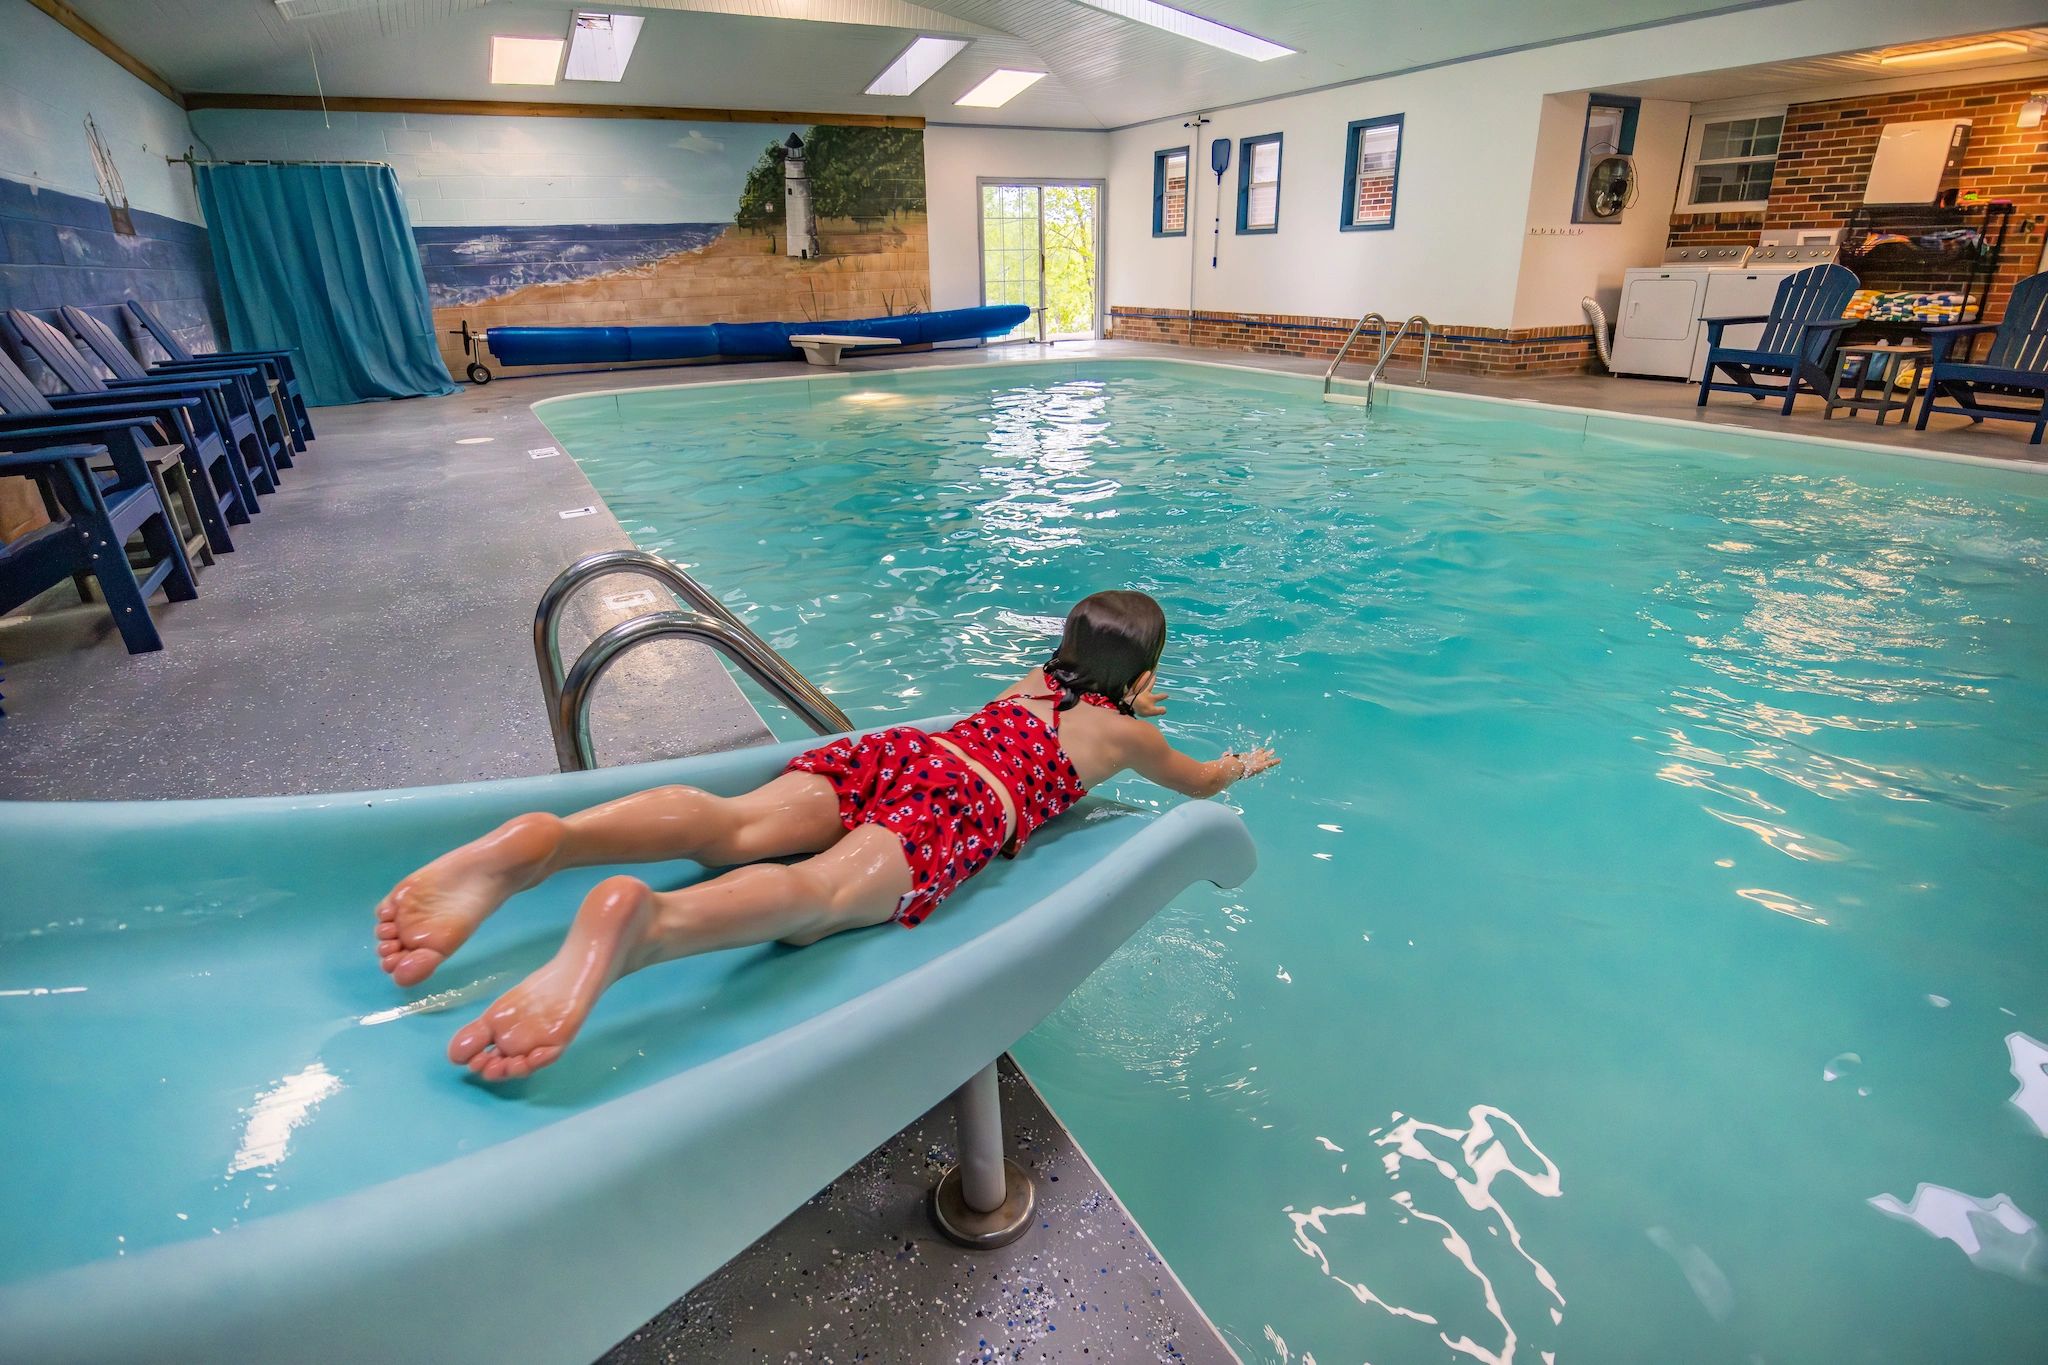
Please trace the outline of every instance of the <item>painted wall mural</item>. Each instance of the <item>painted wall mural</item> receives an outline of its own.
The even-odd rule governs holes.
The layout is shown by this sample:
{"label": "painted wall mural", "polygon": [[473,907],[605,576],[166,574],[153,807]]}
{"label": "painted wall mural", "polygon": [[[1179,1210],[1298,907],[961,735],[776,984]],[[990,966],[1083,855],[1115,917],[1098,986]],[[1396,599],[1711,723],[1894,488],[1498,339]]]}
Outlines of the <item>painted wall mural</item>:
{"label": "painted wall mural", "polygon": [[[929,307],[929,269],[922,131],[834,126],[682,125],[682,141],[718,152],[675,158],[663,169],[669,179],[686,176],[689,202],[720,204],[724,211],[709,221],[415,225],[426,278],[440,331],[508,325],[687,325],[726,321],[839,319],[918,312]],[[444,348],[459,373],[456,349],[444,335]]]}

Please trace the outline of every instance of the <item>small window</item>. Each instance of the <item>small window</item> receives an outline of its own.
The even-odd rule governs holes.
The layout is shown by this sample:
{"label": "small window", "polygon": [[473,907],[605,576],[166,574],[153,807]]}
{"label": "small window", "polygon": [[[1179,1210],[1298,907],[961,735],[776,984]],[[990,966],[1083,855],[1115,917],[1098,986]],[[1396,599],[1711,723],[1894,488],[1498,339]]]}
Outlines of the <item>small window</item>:
{"label": "small window", "polygon": [[1686,208],[1697,213],[1766,208],[1784,127],[1784,111],[1762,112],[1698,123],[1694,127],[1685,181],[1687,189]]}
{"label": "small window", "polygon": [[1173,237],[1187,235],[1189,149],[1184,147],[1156,152],[1154,162],[1154,187],[1152,233],[1153,237]]}
{"label": "small window", "polygon": [[1348,127],[1344,200],[1340,227],[1345,231],[1384,230],[1394,227],[1404,115],[1391,115],[1352,122]]}
{"label": "small window", "polygon": [[1277,233],[1282,149],[1282,134],[1275,134],[1241,140],[1239,148],[1238,206],[1236,231],[1240,234]]}
{"label": "small window", "polygon": [[1631,97],[1594,94],[1589,99],[1582,139],[1572,219],[1574,223],[1613,224],[1622,221],[1621,212],[1598,213],[1591,206],[1595,168],[1610,157],[1632,157],[1641,100]]}

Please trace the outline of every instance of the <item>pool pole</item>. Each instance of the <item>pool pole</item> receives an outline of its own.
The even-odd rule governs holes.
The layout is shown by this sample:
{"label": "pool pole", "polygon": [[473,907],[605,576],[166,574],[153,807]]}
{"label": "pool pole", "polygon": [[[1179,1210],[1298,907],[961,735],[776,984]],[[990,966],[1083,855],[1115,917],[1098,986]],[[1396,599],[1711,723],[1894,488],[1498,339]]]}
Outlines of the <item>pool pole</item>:
{"label": "pool pole", "polygon": [[992,1249],[1012,1243],[1028,1229],[1035,1204],[1035,1190],[1028,1172],[1003,1154],[1003,1134],[997,1066],[992,1062],[956,1091],[953,1098],[960,1161],[943,1173],[931,1196],[931,1217],[941,1232],[957,1244],[973,1249]]}

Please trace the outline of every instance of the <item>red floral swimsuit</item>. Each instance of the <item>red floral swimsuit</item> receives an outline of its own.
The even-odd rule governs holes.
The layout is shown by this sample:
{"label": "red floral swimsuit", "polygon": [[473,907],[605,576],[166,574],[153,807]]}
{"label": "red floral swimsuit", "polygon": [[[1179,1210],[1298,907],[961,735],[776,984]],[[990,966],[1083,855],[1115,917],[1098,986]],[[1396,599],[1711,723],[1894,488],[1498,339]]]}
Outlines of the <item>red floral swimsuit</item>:
{"label": "red floral swimsuit", "polygon": [[[934,735],[912,727],[898,727],[842,740],[795,757],[787,768],[825,776],[837,793],[842,823],[850,831],[864,824],[882,824],[900,837],[914,886],[899,905],[895,918],[908,928],[919,924],[940,901],[997,855],[1014,856],[1039,827],[1067,810],[1085,794],[1082,784],[1058,737],[1058,708],[1049,727],[1023,701],[1059,701],[1064,693],[1055,681],[1049,693],[1020,695],[991,702],[941,734],[959,753],[934,742]],[[1004,814],[998,794],[959,754],[980,763],[1008,789],[1016,814],[1016,831],[1006,848],[1003,838]],[[1114,710],[1118,707],[1104,695],[1086,694],[1079,701]]]}

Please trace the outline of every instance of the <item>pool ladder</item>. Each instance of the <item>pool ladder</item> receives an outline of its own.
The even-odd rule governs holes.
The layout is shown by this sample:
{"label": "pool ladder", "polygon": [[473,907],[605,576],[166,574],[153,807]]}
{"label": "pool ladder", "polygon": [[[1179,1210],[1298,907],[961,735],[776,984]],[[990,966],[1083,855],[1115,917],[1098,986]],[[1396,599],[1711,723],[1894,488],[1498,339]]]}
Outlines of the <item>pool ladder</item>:
{"label": "pool ladder", "polygon": [[[1324,377],[1322,397],[1326,402],[1363,405],[1369,409],[1373,406],[1376,387],[1400,342],[1419,324],[1422,338],[1421,364],[1418,385],[1426,388],[1434,335],[1433,324],[1424,315],[1413,315],[1404,321],[1389,340],[1387,333],[1388,320],[1379,312],[1369,312],[1359,319],[1333,358]],[[1338,368],[1362,332],[1371,323],[1376,323],[1380,349],[1366,380],[1363,396],[1335,391],[1333,387]]]}
{"label": "pool ladder", "polygon": [[[533,626],[534,651],[559,765],[564,773],[597,767],[590,737],[588,711],[596,684],[623,653],[655,639],[686,638],[708,645],[732,661],[820,734],[845,733],[854,728],[844,712],[683,569],[649,552],[626,549],[592,553],[569,564],[550,584],[537,605]],[[960,1160],[942,1174],[931,1195],[928,1213],[941,1232],[961,1246],[982,1251],[1009,1244],[1030,1229],[1035,1205],[1035,1186],[1026,1168],[1005,1155],[997,1062],[991,1062],[960,1086],[952,1095]],[[686,602],[691,609],[654,611],[632,617],[600,633],[564,672],[559,645],[559,618],[568,600],[591,580],[615,573],[637,574],[654,580]]]}
{"label": "pool ladder", "polygon": [[[597,767],[589,729],[589,710],[597,683],[625,652],[650,641],[673,638],[691,639],[713,648],[740,668],[819,734],[843,733],[854,728],[844,712],[683,569],[646,551],[630,549],[597,552],[572,562],[551,583],[538,602],[533,623],[534,651],[558,763],[564,773]],[[659,610],[635,616],[600,633],[564,671],[559,644],[560,614],[571,597],[591,580],[615,573],[637,574],[655,580],[688,604],[689,610]]]}

